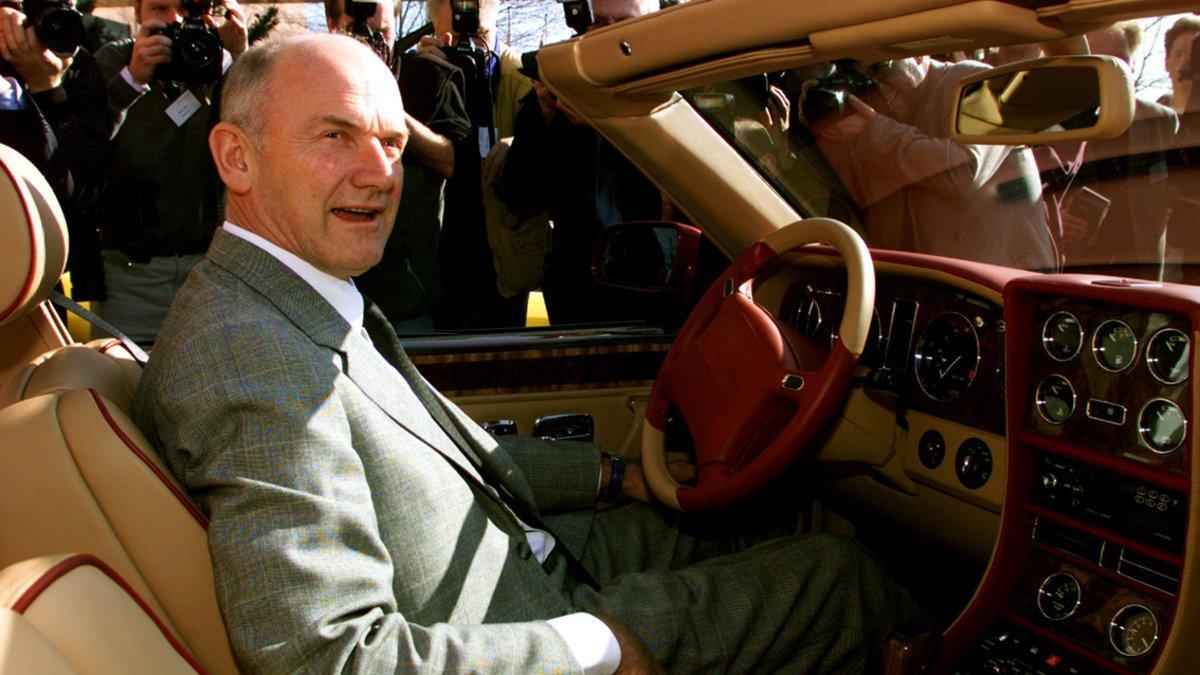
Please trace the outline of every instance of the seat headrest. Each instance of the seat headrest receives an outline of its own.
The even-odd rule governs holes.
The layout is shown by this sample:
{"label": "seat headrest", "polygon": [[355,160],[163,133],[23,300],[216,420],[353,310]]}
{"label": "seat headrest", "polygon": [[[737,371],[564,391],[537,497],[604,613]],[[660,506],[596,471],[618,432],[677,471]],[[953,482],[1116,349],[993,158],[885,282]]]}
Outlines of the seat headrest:
{"label": "seat headrest", "polygon": [[46,180],[32,163],[19,153],[8,146],[0,145],[0,328],[23,316],[43,301],[63,273],[66,261],[68,241],[66,221],[57,199]]}

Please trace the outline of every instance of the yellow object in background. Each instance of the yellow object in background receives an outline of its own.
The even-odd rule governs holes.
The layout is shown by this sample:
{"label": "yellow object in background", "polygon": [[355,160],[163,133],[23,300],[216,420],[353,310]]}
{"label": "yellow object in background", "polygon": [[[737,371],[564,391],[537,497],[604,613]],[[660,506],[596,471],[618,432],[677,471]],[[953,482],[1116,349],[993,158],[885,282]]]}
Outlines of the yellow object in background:
{"label": "yellow object in background", "polygon": [[549,325],[548,316],[543,294],[539,291],[534,291],[529,294],[529,298],[527,310],[527,327],[544,327]]}
{"label": "yellow object in background", "polygon": [[[78,342],[85,343],[91,340],[91,336],[92,328],[90,324],[74,313],[67,312],[67,325],[70,335]],[[68,297],[72,297],[72,286],[69,272],[63,275],[61,279],[64,294]],[[78,303],[85,308],[91,310],[90,302],[85,301]]]}

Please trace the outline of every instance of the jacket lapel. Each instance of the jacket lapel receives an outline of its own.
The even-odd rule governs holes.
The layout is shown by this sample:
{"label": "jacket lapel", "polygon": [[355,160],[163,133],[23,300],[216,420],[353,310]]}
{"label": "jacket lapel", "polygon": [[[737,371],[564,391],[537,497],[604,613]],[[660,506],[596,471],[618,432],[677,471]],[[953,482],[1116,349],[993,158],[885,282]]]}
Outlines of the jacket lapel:
{"label": "jacket lapel", "polygon": [[210,261],[236,276],[271,303],[291,322],[317,344],[337,352],[343,358],[343,372],[395,422],[457,466],[480,486],[488,489],[477,470],[454,444],[448,440],[425,411],[403,378],[383,359],[365,336],[350,327],[343,317],[305,281],[272,255],[252,244],[222,229],[217,229],[207,255]]}

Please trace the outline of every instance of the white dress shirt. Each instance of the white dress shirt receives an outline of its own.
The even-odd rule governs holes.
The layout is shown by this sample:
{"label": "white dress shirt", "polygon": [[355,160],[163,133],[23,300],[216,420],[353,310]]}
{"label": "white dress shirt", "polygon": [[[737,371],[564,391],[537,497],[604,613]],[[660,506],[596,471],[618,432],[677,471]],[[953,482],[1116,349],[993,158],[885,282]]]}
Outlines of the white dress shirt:
{"label": "white dress shirt", "polygon": [[[352,280],[343,280],[322,271],[303,259],[271,242],[259,235],[226,221],[223,229],[272,255],[306,282],[340,314],[354,330],[358,330],[370,342],[363,327],[364,301]],[[551,619],[547,622],[566,642],[572,655],[582,666],[586,675],[611,675],[620,663],[621,652],[614,634],[603,622],[593,615],[580,612]],[[529,526],[518,518],[533,554],[539,563],[544,563],[556,544],[554,537],[549,533]]]}

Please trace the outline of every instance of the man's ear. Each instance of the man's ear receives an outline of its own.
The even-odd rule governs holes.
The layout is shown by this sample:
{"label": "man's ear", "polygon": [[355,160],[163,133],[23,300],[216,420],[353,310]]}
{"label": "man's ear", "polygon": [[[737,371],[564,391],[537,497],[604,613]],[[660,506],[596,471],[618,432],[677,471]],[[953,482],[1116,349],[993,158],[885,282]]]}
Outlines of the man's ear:
{"label": "man's ear", "polygon": [[210,150],[222,181],[231,193],[241,195],[247,193],[253,184],[257,170],[258,155],[248,136],[238,127],[225,121],[214,126],[209,135]]}

